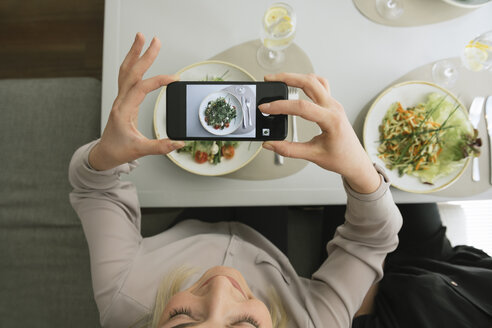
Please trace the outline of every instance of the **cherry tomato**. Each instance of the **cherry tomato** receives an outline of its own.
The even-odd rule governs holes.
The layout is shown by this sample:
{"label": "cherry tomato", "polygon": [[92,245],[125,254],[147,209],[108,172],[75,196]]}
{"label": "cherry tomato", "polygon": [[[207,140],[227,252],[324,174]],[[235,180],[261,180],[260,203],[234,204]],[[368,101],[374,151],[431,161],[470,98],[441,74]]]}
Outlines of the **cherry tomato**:
{"label": "cherry tomato", "polygon": [[221,127],[219,125],[215,125],[214,128],[214,129],[218,129]]}
{"label": "cherry tomato", "polygon": [[225,127],[227,128],[231,125],[229,123],[225,123]]}
{"label": "cherry tomato", "polygon": [[200,164],[201,164],[207,161],[208,160],[208,156],[206,152],[198,151],[196,151],[195,156],[195,161]]}
{"label": "cherry tomato", "polygon": [[231,159],[234,155],[235,154],[235,150],[233,146],[231,145],[226,145],[221,147],[221,152],[223,156],[227,159]]}

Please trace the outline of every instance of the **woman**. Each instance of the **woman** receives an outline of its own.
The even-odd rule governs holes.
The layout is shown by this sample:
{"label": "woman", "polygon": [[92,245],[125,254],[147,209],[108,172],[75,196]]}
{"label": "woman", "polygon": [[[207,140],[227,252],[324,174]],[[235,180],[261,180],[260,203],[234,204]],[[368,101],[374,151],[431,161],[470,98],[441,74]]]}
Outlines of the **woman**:
{"label": "woman", "polygon": [[160,41],[154,38],[145,53],[140,57],[144,42],[140,32],[121,66],[118,82],[119,91],[101,139],[87,144],[76,151],[70,165],[69,179],[74,189],[70,196],[72,205],[80,217],[89,246],[94,294],[100,313],[101,324],[106,327],[123,327],[144,322],[147,317],[151,327],[246,327],[349,327],[369,288],[382,277],[382,265],[387,253],[395,249],[398,243],[397,234],[401,224],[401,216],[392,199],[388,181],[381,169],[374,167],[357,138],[340,104],[330,96],[329,86],[325,79],[313,75],[283,74],[267,76],[266,80],[282,81],[292,86],[301,88],[315,102],[297,101],[278,101],[260,106],[264,113],[298,115],[319,125],[323,132],[307,143],[267,142],[263,146],[282,155],[309,160],[323,168],[342,175],[348,199],[346,221],[327,245],[329,256],[310,280],[298,277],[285,255],[258,232],[243,224],[231,222],[206,223],[195,220],[184,221],[156,236],[143,239],[140,233],[140,210],[135,189],[131,183],[118,180],[121,173],[128,173],[137,166],[136,159],[151,154],[164,154],[183,146],[183,142],[167,140],[149,140],[136,129],[139,106],[146,94],[177,79],[177,77],[161,75],[142,80],[144,74],[154,61],[160,49]]}

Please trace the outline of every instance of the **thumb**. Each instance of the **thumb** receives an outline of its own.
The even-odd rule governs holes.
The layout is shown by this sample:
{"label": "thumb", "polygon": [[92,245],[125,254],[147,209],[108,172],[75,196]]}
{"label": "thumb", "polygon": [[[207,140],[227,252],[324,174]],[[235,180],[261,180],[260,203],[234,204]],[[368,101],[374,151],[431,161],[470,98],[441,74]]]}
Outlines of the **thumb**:
{"label": "thumb", "polygon": [[147,140],[144,145],[142,151],[147,155],[155,155],[162,154],[164,155],[174,150],[184,147],[185,143],[182,141],[176,141],[172,140],[165,138],[167,139],[153,140]]}
{"label": "thumb", "polygon": [[264,148],[275,152],[285,157],[297,158],[308,159],[313,156],[309,156],[314,152],[313,146],[314,147],[311,143],[304,143],[284,141],[270,141],[262,144]]}

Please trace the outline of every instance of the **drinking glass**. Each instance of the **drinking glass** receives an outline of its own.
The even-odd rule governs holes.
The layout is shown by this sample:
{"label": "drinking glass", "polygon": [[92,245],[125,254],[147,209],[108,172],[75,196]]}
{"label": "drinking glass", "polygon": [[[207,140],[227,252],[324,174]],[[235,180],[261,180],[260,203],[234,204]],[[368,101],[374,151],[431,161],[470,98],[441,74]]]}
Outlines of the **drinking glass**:
{"label": "drinking glass", "polygon": [[[465,47],[461,57],[461,64],[469,70],[477,72],[485,70],[492,70],[492,31],[488,31],[471,40]],[[432,71],[432,75],[435,82],[446,87],[452,87],[458,79],[459,75],[458,69],[459,67],[449,60],[440,60],[433,65]]]}
{"label": "drinking glass", "polygon": [[292,42],[295,36],[296,26],[296,16],[292,8],[288,4],[282,3],[273,3],[266,11],[263,17],[262,25],[260,36],[262,45],[257,52],[257,60],[260,66],[268,70],[274,70],[280,67],[285,60],[285,54],[283,50],[287,48]]}
{"label": "drinking glass", "polygon": [[492,70],[492,31],[488,31],[480,35],[468,43],[465,47],[464,51],[462,55],[462,61],[465,67],[472,71]]}
{"label": "drinking glass", "polygon": [[402,15],[404,11],[403,4],[402,0],[376,0],[376,8],[379,14],[384,18],[389,19],[387,20],[392,20],[396,19]]}

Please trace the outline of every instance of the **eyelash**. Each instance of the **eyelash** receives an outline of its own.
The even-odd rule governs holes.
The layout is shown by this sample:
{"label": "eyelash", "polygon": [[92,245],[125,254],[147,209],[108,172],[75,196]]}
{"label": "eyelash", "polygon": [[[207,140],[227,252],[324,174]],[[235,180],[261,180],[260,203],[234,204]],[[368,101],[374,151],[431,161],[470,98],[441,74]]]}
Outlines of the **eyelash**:
{"label": "eyelash", "polygon": [[181,315],[183,314],[191,317],[191,310],[190,308],[186,308],[182,307],[184,308],[173,309],[170,313],[169,317],[170,319],[179,315]]}
{"label": "eyelash", "polygon": [[254,326],[255,328],[259,328],[259,322],[257,321],[252,317],[248,315],[243,315],[245,316],[242,316],[233,322],[238,323],[245,322],[250,324]]}
{"label": "eyelash", "polygon": [[[249,315],[244,315],[234,320],[234,324],[238,324],[239,323],[244,322],[248,323],[252,325],[256,328],[259,328],[259,322]],[[183,314],[188,316],[191,317],[191,309],[189,308],[183,308],[185,307],[181,308],[173,309],[170,313],[169,317],[170,319],[179,315]]]}

